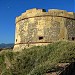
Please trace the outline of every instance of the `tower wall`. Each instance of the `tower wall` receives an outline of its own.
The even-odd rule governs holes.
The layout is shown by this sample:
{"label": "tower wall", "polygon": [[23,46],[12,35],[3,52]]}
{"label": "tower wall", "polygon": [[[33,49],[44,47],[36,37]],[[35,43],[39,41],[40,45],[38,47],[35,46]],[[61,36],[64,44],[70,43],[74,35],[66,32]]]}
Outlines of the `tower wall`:
{"label": "tower wall", "polygon": [[[67,25],[69,25],[70,23],[68,24],[68,20],[71,20],[75,22],[74,17],[73,15],[74,14],[70,12],[69,14],[67,11],[59,10],[50,10],[47,12],[46,13],[44,9],[35,9],[37,8],[28,10],[20,16],[16,18],[16,28],[15,39],[15,43],[14,50],[18,50],[22,48],[22,49],[25,48],[31,47],[35,45],[37,46],[40,45],[46,45],[53,42],[60,40],[68,40],[68,36],[72,36],[69,34],[73,34],[75,37],[75,34],[70,32]],[[74,31],[73,29],[70,30]],[[74,22],[74,27],[75,25],[75,24]],[[73,25],[72,23],[71,25]]]}

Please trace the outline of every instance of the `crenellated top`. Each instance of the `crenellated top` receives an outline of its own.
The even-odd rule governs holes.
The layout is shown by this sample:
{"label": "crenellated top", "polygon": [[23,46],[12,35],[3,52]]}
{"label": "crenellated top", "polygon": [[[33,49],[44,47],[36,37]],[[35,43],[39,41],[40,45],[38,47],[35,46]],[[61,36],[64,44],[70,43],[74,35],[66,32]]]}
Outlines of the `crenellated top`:
{"label": "crenellated top", "polygon": [[26,12],[22,13],[21,16],[17,17],[16,18],[16,23],[24,19],[32,18],[37,17],[49,16],[60,17],[68,18],[75,19],[75,13],[71,12],[68,12],[64,10],[53,9],[49,9],[47,13],[45,9],[39,9],[33,8],[35,9],[26,10]]}

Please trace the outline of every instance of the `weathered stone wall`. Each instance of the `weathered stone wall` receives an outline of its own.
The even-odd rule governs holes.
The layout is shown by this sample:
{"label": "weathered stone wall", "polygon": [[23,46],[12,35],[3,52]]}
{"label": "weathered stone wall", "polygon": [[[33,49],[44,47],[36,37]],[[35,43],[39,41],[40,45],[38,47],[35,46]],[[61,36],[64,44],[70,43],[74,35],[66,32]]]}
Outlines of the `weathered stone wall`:
{"label": "weathered stone wall", "polygon": [[71,40],[75,40],[75,20],[70,19],[66,19],[66,25],[65,25],[67,29],[67,32],[68,40],[73,41]]}
{"label": "weathered stone wall", "polygon": [[75,24],[74,16],[72,12],[69,12],[69,13],[65,11],[61,10],[49,10],[48,12],[44,12],[46,11],[42,9],[31,9],[29,10],[28,10],[20,16],[16,18],[16,31],[15,38],[15,42],[16,46],[15,44],[14,49],[18,48],[22,48],[26,47],[25,48],[35,45],[40,45],[44,44],[43,45],[48,43],[56,41],[65,39],[65,40],[69,38],[67,37],[70,37],[75,36],[74,30]]}

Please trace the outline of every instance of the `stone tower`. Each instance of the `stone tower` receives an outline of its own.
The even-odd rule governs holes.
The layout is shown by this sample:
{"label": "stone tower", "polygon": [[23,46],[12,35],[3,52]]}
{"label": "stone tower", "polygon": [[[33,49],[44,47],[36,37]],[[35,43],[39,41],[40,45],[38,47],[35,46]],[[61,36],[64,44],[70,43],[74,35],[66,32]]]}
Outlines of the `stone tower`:
{"label": "stone tower", "polygon": [[53,10],[48,10],[48,12],[45,11],[45,9],[38,9],[34,8],[34,9],[27,10],[26,12],[21,14],[21,16],[17,17],[16,18],[16,26],[15,37],[15,41],[14,50],[17,50],[25,48],[31,47],[35,45],[37,46],[40,45],[44,45],[60,40],[68,40],[72,41],[73,40],[74,42],[75,38],[75,14],[72,12],[68,12],[63,10],[51,9]]}

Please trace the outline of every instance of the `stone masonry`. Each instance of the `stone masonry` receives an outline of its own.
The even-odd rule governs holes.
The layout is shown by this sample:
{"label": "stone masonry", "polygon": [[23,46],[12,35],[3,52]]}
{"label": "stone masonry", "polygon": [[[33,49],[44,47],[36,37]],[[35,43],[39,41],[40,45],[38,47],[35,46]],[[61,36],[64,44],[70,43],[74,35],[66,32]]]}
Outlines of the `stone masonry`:
{"label": "stone masonry", "polygon": [[35,45],[35,46],[42,45],[47,45],[47,44],[61,40],[65,40],[74,41],[75,39],[75,13],[71,12],[66,12],[68,11],[54,9],[48,10],[48,12],[45,11],[45,9],[38,9],[34,8],[34,9],[27,10],[26,12],[21,14],[21,16],[17,17],[16,18],[16,26],[15,37],[15,41],[14,50],[18,50],[17,51],[20,49],[31,47]]}

